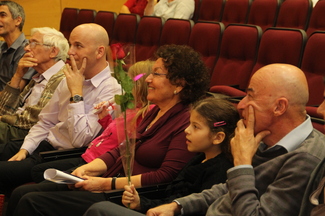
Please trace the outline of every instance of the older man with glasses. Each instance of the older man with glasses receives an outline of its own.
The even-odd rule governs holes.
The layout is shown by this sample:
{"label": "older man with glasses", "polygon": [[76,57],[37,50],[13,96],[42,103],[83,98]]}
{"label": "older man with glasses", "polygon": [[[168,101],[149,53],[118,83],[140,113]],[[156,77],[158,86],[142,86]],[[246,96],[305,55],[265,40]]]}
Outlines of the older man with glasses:
{"label": "older man with glasses", "polygon": [[[14,149],[19,149],[25,137],[28,133],[30,128],[37,122],[39,113],[51,98],[57,86],[65,76],[63,70],[69,47],[68,42],[61,32],[51,28],[44,27],[42,28],[34,28],[31,32],[31,38],[26,44],[24,49],[26,53],[20,60],[16,71],[14,75],[6,85],[4,89],[0,94],[0,131],[0,160],[7,160],[13,155],[8,155],[2,151],[7,148]],[[23,78],[30,68],[33,68],[37,73],[21,92],[20,87],[24,81]]]}

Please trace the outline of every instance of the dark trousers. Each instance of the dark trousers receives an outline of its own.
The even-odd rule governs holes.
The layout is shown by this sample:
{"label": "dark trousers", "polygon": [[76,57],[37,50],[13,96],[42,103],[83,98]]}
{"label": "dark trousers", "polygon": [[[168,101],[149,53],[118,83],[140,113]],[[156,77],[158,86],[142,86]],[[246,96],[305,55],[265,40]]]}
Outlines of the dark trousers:
{"label": "dark trousers", "polygon": [[[21,161],[0,161],[0,193],[3,193],[9,196],[11,191],[16,187],[23,184],[27,183],[32,182],[31,171],[32,167],[38,164],[43,162],[42,158],[38,155],[40,151],[45,151],[54,150],[53,146],[46,141],[42,141],[34,152],[34,153],[25,159]],[[15,146],[11,143],[6,146],[7,152],[3,152],[10,156],[19,145]],[[19,148],[15,153],[17,153],[20,147]]]}
{"label": "dark trousers", "polygon": [[72,191],[68,189],[67,185],[62,184],[58,184],[50,182],[43,182],[39,184],[28,185],[24,185],[19,187],[14,190],[8,204],[7,209],[6,216],[17,215],[32,216],[43,215],[50,216],[67,215],[72,216],[74,215],[79,216],[83,214],[91,205],[97,202],[109,200],[109,195],[102,193],[94,193],[86,191]]}
{"label": "dark trousers", "polygon": [[114,203],[107,201],[102,201],[104,202],[99,202],[94,204],[89,208],[88,209],[83,216],[144,216],[144,214],[128,209],[126,207],[118,205]]}
{"label": "dark trousers", "polygon": [[34,182],[39,183],[45,180],[43,174],[46,169],[50,168],[54,168],[59,170],[66,171],[70,172],[74,170],[75,168],[85,164],[87,163],[80,157],[76,157],[78,158],[71,158],[59,160],[56,160],[39,164],[34,166],[32,169],[31,174]]}

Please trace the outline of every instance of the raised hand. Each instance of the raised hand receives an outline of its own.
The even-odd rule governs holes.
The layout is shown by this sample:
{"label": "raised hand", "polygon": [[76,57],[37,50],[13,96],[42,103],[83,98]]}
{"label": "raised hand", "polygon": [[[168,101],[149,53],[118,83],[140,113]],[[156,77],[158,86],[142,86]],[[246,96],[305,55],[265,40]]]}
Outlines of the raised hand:
{"label": "raised hand", "polygon": [[249,106],[248,110],[247,123],[246,128],[243,120],[238,121],[236,130],[235,131],[235,135],[231,140],[231,150],[234,160],[234,164],[235,166],[242,165],[251,165],[252,163],[252,159],[262,139],[266,136],[270,134],[270,131],[265,130],[260,132],[255,136],[254,137],[254,133],[255,119],[254,110],[252,106]]}
{"label": "raised hand", "polygon": [[82,95],[82,90],[84,78],[84,73],[86,66],[87,62],[86,58],[83,59],[81,67],[78,69],[74,58],[72,54],[71,56],[70,54],[71,66],[68,63],[63,71],[66,77],[67,84],[70,92],[72,96],[78,94],[78,95]]}
{"label": "raised hand", "polygon": [[10,86],[14,88],[18,88],[20,85],[20,83],[26,73],[30,67],[33,67],[38,65],[37,59],[33,57],[32,53],[28,52],[26,52],[23,57],[19,60],[17,69],[15,73],[10,82]]}

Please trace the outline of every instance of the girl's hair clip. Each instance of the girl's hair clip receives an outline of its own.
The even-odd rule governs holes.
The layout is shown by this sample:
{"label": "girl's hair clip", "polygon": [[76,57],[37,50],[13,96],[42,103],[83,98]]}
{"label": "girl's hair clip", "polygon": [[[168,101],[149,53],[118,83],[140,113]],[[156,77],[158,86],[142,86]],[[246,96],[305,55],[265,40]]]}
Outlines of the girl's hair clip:
{"label": "girl's hair clip", "polygon": [[145,73],[142,73],[137,75],[132,79],[135,81],[139,80],[141,77],[145,75]]}
{"label": "girl's hair clip", "polygon": [[218,127],[226,125],[226,122],[224,121],[219,121],[221,122],[216,122],[214,123],[214,127]]}

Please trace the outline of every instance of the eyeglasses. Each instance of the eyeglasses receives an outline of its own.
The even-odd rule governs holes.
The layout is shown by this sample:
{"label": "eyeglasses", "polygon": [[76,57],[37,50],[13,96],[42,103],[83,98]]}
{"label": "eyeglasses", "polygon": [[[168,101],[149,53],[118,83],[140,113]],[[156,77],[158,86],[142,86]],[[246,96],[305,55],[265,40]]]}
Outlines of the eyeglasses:
{"label": "eyeglasses", "polygon": [[158,69],[162,70],[162,68],[158,67],[156,69],[155,67],[151,74],[152,74],[154,78],[155,77],[167,76],[167,73],[160,73],[156,72]]}
{"label": "eyeglasses", "polygon": [[167,76],[167,74],[160,73],[154,72],[151,73],[153,76],[154,77]]}
{"label": "eyeglasses", "polygon": [[29,44],[30,48],[32,48],[32,49],[36,47],[36,45],[38,45],[52,47],[52,45],[40,43],[33,41],[32,42],[28,41],[25,45],[26,48]]}

